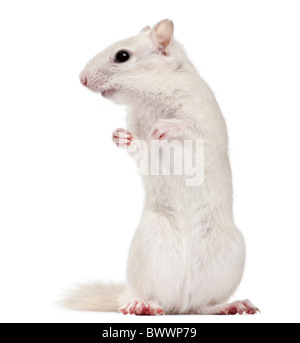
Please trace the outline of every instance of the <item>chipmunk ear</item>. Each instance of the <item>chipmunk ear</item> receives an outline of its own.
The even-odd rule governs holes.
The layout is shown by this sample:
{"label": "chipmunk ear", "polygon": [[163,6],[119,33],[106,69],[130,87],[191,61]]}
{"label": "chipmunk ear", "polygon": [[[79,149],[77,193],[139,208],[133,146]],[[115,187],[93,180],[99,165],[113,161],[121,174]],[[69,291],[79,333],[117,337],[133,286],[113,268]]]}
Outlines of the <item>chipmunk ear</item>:
{"label": "chipmunk ear", "polygon": [[151,33],[153,38],[155,42],[161,50],[166,51],[166,50],[171,44],[173,40],[174,29],[174,25],[172,21],[166,19],[157,23],[153,28]]}
{"label": "chipmunk ear", "polygon": [[141,33],[145,33],[151,30],[151,27],[149,26],[147,26],[143,28],[140,32]]}

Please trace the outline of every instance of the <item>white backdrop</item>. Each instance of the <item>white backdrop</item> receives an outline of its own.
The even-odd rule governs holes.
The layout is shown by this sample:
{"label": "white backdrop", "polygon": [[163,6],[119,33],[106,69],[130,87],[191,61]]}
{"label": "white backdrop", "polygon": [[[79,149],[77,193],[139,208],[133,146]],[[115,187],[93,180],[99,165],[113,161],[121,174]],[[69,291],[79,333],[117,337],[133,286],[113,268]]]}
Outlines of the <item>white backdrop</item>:
{"label": "white backdrop", "polygon": [[[1,53],[0,78],[0,306],[1,322],[113,322],[117,321],[180,322],[254,322],[299,321],[299,254],[300,222],[299,218],[300,170],[299,157],[300,89],[299,0],[244,0],[150,1],[27,1],[0,2]],[[124,126],[125,110],[82,88],[78,77],[80,70],[91,57],[109,44],[132,35],[148,24],[152,25],[165,17],[174,20],[177,39],[182,42],[196,67],[215,92],[228,124],[230,137],[230,150],[234,179],[236,222],[245,235],[247,246],[247,264],[243,280],[234,298],[249,298],[261,309],[262,315],[226,317],[179,316],[147,318],[98,313],[78,313],[59,308],[56,303],[61,293],[75,284],[98,280],[124,280],[127,254],[131,238],[139,221],[143,199],[143,190],[133,161],[111,143],[111,133],[115,128]]]}

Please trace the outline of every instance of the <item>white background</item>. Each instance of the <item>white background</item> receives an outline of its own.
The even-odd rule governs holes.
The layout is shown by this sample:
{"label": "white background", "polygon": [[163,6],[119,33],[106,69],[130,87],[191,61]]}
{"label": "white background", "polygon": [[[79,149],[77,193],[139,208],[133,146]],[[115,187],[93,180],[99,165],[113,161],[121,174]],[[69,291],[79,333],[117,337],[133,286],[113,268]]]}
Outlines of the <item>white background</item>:
{"label": "white background", "polygon": [[[299,218],[300,78],[300,6],[297,0],[277,0],[128,1],[28,1],[0,2],[1,53],[0,80],[0,313],[2,322],[113,322],[117,321],[178,322],[299,322],[299,256],[300,222]],[[166,17],[175,21],[176,38],[185,46],[192,61],[215,92],[228,124],[230,137],[230,150],[234,179],[236,222],[245,235],[247,246],[247,264],[243,280],[233,299],[250,298],[262,311],[258,316],[212,317],[200,316],[130,317],[114,314],[72,312],[58,307],[56,303],[62,293],[76,284],[98,280],[124,281],[127,255],[131,238],[139,221],[143,202],[143,190],[133,161],[111,143],[111,133],[115,128],[124,126],[125,110],[82,88],[78,77],[80,70],[93,55],[115,41],[135,34],[147,24],[153,25]]]}

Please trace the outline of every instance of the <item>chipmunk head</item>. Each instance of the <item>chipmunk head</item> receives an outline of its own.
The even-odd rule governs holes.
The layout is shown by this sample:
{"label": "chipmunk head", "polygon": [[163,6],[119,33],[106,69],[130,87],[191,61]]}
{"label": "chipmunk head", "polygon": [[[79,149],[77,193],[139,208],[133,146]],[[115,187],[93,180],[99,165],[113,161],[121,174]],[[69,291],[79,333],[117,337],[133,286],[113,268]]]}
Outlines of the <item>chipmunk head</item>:
{"label": "chipmunk head", "polygon": [[81,83],[91,90],[100,93],[105,97],[119,103],[127,104],[131,100],[140,96],[144,96],[160,88],[165,79],[167,81],[179,62],[176,59],[176,50],[173,38],[174,26],[172,21],[168,20],[163,20],[156,24],[152,29],[148,26],[141,30],[139,34],[132,37],[116,43],[108,47],[94,57],[85,67],[80,76]]}

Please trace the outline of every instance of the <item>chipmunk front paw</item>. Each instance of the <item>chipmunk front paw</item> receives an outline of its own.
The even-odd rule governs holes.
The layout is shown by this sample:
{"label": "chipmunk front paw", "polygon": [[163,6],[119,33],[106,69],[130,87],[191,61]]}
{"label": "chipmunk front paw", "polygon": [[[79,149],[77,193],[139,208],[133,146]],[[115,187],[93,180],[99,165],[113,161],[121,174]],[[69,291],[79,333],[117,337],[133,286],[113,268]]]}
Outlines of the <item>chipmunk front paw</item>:
{"label": "chipmunk front paw", "polygon": [[162,120],[158,120],[151,134],[152,139],[157,140],[162,140],[166,139],[167,140],[170,138],[175,137],[180,135],[181,129],[182,129],[180,124],[181,124],[180,120],[174,119],[160,119]]}

